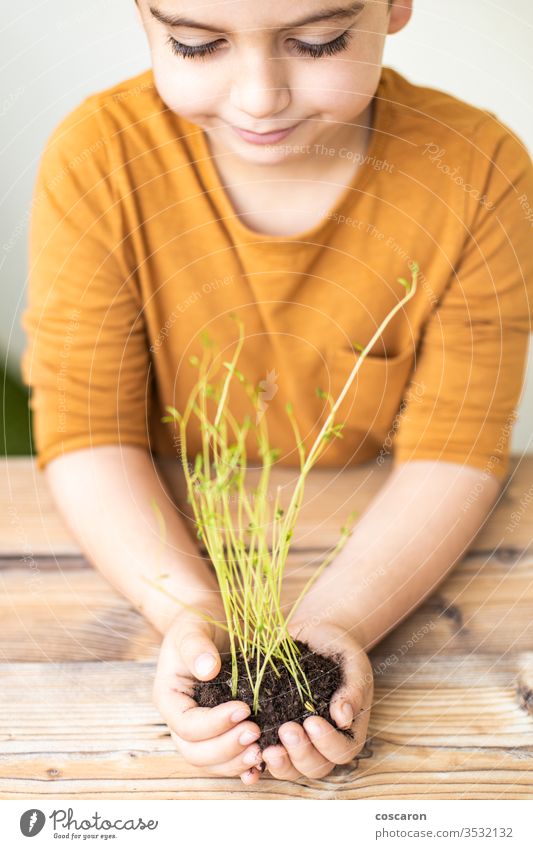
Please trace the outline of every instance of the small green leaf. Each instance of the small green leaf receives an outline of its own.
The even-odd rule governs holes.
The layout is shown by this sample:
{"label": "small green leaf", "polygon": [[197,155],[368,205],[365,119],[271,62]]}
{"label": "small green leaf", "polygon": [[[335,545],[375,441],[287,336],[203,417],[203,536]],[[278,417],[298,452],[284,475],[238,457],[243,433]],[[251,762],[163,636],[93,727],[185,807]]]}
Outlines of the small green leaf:
{"label": "small green leaf", "polygon": [[327,393],[326,393],[319,387],[316,388],[316,393],[319,398],[325,398],[327,397]]}
{"label": "small green leaf", "polygon": [[176,422],[180,422],[182,417],[180,413],[174,407],[170,406],[166,406],[165,409],[171,415],[162,417],[161,420],[162,423]]}
{"label": "small green leaf", "polygon": [[404,278],[397,278],[397,282],[398,282],[409,292],[411,287],[411,283],[409,282]]}
{"label": "small green leaf", "polygon": [[202,331],[199,335],[201,342],[203,346],[208,348],[213,347],[214,343],[212,339],[209,334],[205,331]]}
{"label": "small green leaf", "polygon": [[341,424],[334,425],[327,430],[323,435],[322,440],[329,442],[334,437],[338,437],[343,438],[343,434],[341,432],[344,425],[343,423]]}
{"label": "small green leaf", "polygon": [[352,341],[352,346],[357,350],[362,351],[364,350],[364,346],[354,341],[353,343]]}
{"label": "small green leaf", "polygon": [[289,415],[293,413],[293,405],[291,402],[287,402],[285,406],[285,409],[286,411]]}
{"label": "small green leaf", "polygon": [[191,355],[189,358],[190,365],[197,366],[199,365],[199,358],[195,355]]}
{"label": "small green leaf", "polygon": [[165,410],[171,414],[174,418],[178,419],[180,418],[180,414],[175,407],[169,405],[165,405]]}

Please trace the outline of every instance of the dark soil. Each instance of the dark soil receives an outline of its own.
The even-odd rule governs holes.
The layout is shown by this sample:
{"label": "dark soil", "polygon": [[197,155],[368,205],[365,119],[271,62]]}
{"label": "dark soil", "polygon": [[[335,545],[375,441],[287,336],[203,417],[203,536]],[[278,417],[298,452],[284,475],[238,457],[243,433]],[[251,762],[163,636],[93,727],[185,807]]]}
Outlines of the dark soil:
{"label": "dark soil", "polygon": [[[344,677],[341,657],[328,657],[311,651],[308,644],[297,640],[296,644],[301,651],[298,660],[306,676],[313,694],[312,702],[315,711],[308,711],[302,703],[294,681],[285,668],[279,666],[280,678],[276,676],[269,664],[263,678],[259,696],[260,700],[260,710],[257,715],[251,714],[249,719],[257,724],[262,731],[258,744],[261,750],[281,742],[277,730],[284,722],[295,721],[303,725],[304,718],[314,715],[320,715],[337,728],[336,724],[329,713],[329,703],[334,692],[343,684]],[[223,661],[222,667],[217,677],[207,682],[196,682],[193,698],[201,707],[213,707],[221,703],[233,700],[231,692],[231,658],[228,654],[228,659]],[[243,659],[238,659],[238,691],[235,699],[243,701],[252,708],[253,698]],[[348,730],[338,729],[343,733],[352,738],[352,733]]]}

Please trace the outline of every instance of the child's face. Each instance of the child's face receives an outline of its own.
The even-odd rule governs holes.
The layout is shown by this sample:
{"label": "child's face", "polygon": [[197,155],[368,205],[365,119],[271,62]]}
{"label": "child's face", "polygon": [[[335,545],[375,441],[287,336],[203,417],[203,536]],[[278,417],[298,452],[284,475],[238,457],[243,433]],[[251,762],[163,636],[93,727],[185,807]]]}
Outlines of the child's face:
{"label": "child's face", "polygon": [[[269,163],[296,156],[320,143],[335,143],[368,107],[379,82],[385,36],[402,28],[410,18],[411,0],[395,0],[389,9],[388,0],[299,0],[298,4],[280,0],[269,0],[265,3],[245,0],[138,0],[140,18],[147,35],[151,52],[154,80],[161,98],[170,109],[203,129],[218,146],[250,162]],[[235,128],[261,133],[293,128],[282,140],[271,137],[268,144],[257,144],[239,134]],[[172,26],[159,20],[162,16],[185,19],[197,25],[188,27],[183,23]],[[308,23],[302,21],[340,9],[346,12]],[[191,57],[175,52],[194,48],[197,55]],[[210,52],[197,54],[206,44]]]}

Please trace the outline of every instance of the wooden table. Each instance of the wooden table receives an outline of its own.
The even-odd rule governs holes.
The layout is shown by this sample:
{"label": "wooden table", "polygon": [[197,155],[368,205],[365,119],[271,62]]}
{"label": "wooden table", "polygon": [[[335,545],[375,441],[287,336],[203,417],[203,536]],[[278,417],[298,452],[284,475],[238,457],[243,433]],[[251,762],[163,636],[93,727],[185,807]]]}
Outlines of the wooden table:
{"label": "wooden table", "polygon": [[[533,457],[513,462],[505,490],[467,556],[422,607],[370,653],[375,672],[375,702],[363,756],[320,780],[278,781],[265,774],[257,785],[246,789],[239,779],[212,778],[200,768],[188,766],[175,750],[166,727],[150,698],[159,637],[84,559],[54,508],[43,477],[28,458],[2,461],[0,493],[1,656],[0,717],[0,798],[131,799],[212,798],[427,799],[533,799]],[[361,512],[390,472],[390,466],[365,465],[348,471],[315,470],[309,481],[288,575],[287,592],[292,598],[310,574],[310,562],[336,541],[341,523],[352,508]],[[288,480],[289,471],[281,469],[277,478]]]}

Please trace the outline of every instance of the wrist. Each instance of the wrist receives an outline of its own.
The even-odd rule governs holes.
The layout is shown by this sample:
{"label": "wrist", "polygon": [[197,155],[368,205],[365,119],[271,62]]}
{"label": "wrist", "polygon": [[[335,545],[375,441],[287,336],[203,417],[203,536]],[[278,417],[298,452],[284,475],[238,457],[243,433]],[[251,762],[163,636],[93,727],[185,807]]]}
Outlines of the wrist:
{"label": "wrist", "polygon": [[363,628],[360,623],[344,621],[338,617],[324,615],[318,610],[314,612],[308,611],[307,613],[297,614],[289,621],[289,629],[293,638],[299,632],[303,633],[307,630],[313,630],[319,628],[326,628],[331,627],[339,630],[346,634],[363,649],[367,652],[367,639]]}
{"label": "wrist", "polygon": [[331,583],[327,587],[319,588],[315,585],[314,590],[318,588],[318,592],[309,592],[301,601],[289,622],[290,626],[299,626],[303,628],[312,628],[332,626],[339,629],[348,634],[362,647],[366,649],[368,639],[364,626],[365,615],[356,608],[353,597],[355,592],[344,592],[337,587],[336,594],[332,596]]}
{"label": "wrist", "polygon": [[150,586],[141,609],[144,615],[161,634],[165,635],[177,619],[187,615],[196,618],[200,616],[205,619],[225,622],[225,617],[218,586],[214,583],[196,583],[191,587],[189,582],[179,581],[169,576],[158,581],[157,585]]}
{"label": "wrist", "polygon": [[290,622],[298,622],[312,627],[332,625],[347,633],[365,650],[369,650],[371,646],[367,627],[369,611],[368,606],[362,607],[362,597],[364,590],[352,561],[341,560],[341,554],[318,579],[300,601]]}

